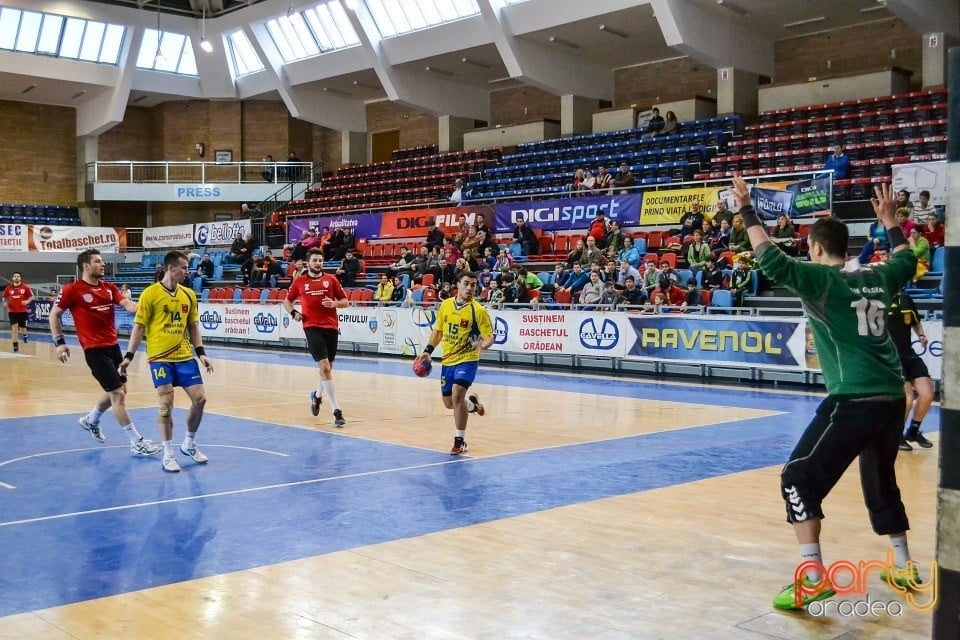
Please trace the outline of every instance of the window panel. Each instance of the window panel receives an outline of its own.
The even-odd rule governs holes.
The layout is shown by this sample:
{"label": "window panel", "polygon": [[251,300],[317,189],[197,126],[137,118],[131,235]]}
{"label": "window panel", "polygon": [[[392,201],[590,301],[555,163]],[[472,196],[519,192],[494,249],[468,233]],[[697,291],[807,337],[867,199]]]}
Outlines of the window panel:
{"label": "window panel", "polygon": [[123,43],[125,28],[122,26],[110,24],[106,28],[100,55],[98,62],[106,63],[114,65],[118,63],[121,47]]}
{"label": "window panel", "polygon": [[78,58],[80,49],[86,21],[73,18],[68,18],[66,22],[64,33],[59,52],[60,57],[71,58]]}
{"label": "window panel", "polygon": [[175,72],[179,65],[185,39],[184,35],[165,32],[161,35],[160,48],[161,59],[155,61],[154,69],[158,71]]}
{"label": "window panel", "polygon": [[289,62],[296,59],[295,55],[282,29],[276,20],[272,20],[266,23],[267,29],[271,36],[285,62]]}
{"label": "window panel", "polygon": [[385,38],[450,22],[463,18],[480,14],[475,0],[365,0],[381,34]]}
{"label": "window panel", "polygon": [[136,65],[139,68],[153,68],[154,64],[154,60],[158,50],[158,44],[159,32],[153,29],[145,29],[145,31]]}
{"label": "window panel", "polygon": [[21,13],[19,10],[3,8],[0,11],[0,49],[12,50],[15,48]]}
{"label": "window panel", "polygon": [[302,57],[308,57],[318,55],[320,51],[317,41],[304,20],[302,15],[298,13],[290,16],[289,23],[294,32],[295,36],[305,52]]}
{"label": "window panel", "polygon": [[228,47],[231,53],[231,61],[234,78],[264,70],[264,66],[257,55],[245,33],[241,30],[227,35],[227,39]]}
{"label": "window panel", "polygon": [[21,15],[20,25],[16,43],[16,50],[22,52],[27,52],[32,53],[36,50],[42,18],[42,14],[24,11]]}
{"label": "window panel", "polygon": [[411,31],[410,25],[402,8],[397,0],[384,0],[384,4],[388,14],[399,34]]}
{"label": "window panel", "polygon": [[396,28],[393,24],[382,3],[380,0],[368,0],[367,4],[373,18],[382,36],[386,38],[397,35],[398,33]]}
{"label": "window panel", "polygon": [[360,41],[359,37],[353,27],[341,3],[337,2],[325,4],[322,8],[329,9],[334,25],[336,26],[336,30],[344,40],[345,46],[351,46],[358,45]]}
{"label": "window panel", "polygon": [[37,49],[37,53],[52,55],[56,55],[59,47],[61,32],[63,28],[64,17],[45,14],[43,20]]}
{"label": "window panel", "polygon": [[442,0],[435,2],[432,0],[425,0],[420,3],[420,8],[426,23],[424,26],[429,25],[438,24],[444,21],[443,17],[438,9],[438,5],[443,4]]}
{"label": "window panel", "polygon": [[461,16],[452,0],[436,0],[436,4],[438,5],[438,9],[443,18],[444,23],[458,19]]}
{"label": "window panel", "polygon": [[106,25],[100,22],[88,21],[81,47],[79,58],[86,61],[98,61]]}
{"label": "window panel", "polygon": [[[311,9],[304,12],[304,16],[318,43],[320,49],[324,51],[342,47],[344,46],[342,38],[336,31],[330,32],[319,15],[322,10],[326,14],[329,23],[329,15],[323,5],[315,9]],[[336,40],[337,44],[334,44]]]}
{"label": "window panel", "polygon": [[[458,14],[461,18],[479,14],[479,8],[475,0],[454,0],[454,4],[457,10]],[[439,2],[442,0],[436,0]]]}
{"label": "window panel", "polygon": [[194,49],[190,38],[185,38],[183,50],[177,70],[177,74],[196,76],[198,75]]}

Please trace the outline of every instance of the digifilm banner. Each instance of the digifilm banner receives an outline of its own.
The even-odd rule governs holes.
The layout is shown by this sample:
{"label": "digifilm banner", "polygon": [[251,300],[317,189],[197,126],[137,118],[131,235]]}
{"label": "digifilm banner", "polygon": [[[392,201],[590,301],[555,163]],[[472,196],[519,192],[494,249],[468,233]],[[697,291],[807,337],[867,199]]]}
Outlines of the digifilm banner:
{"label": "digifilm banner", "polygon": [[741,320],[711,316],[649,316],[631,317],[629,321],[633,332],[633,342],[626,355],[628,359],[653,359],[661,361],[754,366],[796,369],[806,369],[804,321],[800,319]]}
{"label": "digifilm banner", "polygon": [[548,231],[586,230],[598,212],[602,211],[608,221],[616,221],[623,227],[630,227],[639,225],[641,194],[627,194],[580,198],[570,198],[555,200],[497,204],[496,209],[494,229],[497,233],[512,232],[518,219],[522,219],[533,228]]}
{"label": "digifilm banner", "polygon": [[392,211],[381,214],[379,237],[384,239],[393,238],[426,238],[430,221],[434,221],[445,234],[451,235],[457,232],[461,216],[470,225],[476,224],[477,216],[483,216],[485,224],[489,225],[493,215],[493,208],[488,205],[466,205],[457,207]]}
{"label": "digifilm banner", "polygon": [[40,225],[29,225],[29,251],[48,252],[71,252],[78,253],[88,249],[97,249],[105,253],[117,253],[126,248],[126,230],[109,227],[91,227]]}

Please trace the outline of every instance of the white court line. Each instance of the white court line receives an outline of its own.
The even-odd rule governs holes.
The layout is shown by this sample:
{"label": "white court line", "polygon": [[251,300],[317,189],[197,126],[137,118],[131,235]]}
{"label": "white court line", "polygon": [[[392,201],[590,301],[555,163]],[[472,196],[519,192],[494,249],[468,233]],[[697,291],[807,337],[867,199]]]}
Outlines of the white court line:
{"label": "white court line", "polygon": [[16,487],[7,483],[0,481],[0,487],[8,489],[15,489]]}
{"label": "white court line", "polygon": [[[84,451],[100,450],[114,448],[121,448],[128,449],[130,445],[110,445],[101,447],[89,447],[38,453],[7,460],[0,462],[0,467],[17,462],[30,459],[54,455]],[[238,449],[258,452],[283,457],[289,457],[290,454],[257,448],[229,445],[204,444],[204,448],[225,448]]]}
{"label": "white court line", "polygon": [[397,468],[371,471],[324,478],[320,478],[241,489],[218,492],[207,494],[124,505],[38,517],[6,522],[0,522],[0,528],[11,526],[56,520],[79,516],[120,511],[131,509],[217,497],[243,494],[282,488],[301,486],[340,480],[439,466],[466,461],[466,459],[460,459],[441,462],[428,463]]}

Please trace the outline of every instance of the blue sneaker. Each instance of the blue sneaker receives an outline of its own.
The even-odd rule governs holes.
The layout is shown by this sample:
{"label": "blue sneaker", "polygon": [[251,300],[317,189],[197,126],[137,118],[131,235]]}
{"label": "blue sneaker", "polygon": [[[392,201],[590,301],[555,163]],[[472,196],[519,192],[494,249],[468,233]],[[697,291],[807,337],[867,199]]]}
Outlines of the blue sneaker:
{"label": "blue sneaker", "polygon": [[310,392],[311,406],[311,412],[314,417],[319,415],[320,406],[322,402],[322,397],[318,395],[315,390]]}

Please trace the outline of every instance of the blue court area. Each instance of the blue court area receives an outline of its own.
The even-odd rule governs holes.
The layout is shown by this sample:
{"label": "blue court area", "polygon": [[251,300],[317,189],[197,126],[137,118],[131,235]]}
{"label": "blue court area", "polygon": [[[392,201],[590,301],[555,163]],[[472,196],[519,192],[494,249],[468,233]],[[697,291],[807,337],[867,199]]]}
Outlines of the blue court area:
{"label": "blue court area", "polygon": [[[732,405],[780,411],[782,415],[483,458],[453,458],[445,452],[382,443],[334,433],[287,427],[209,413],[204,420],[201,443],[211,462],[199,467],[181,456],[182,474],[163,474],[158,459],[132,457],[121,431],[107,419],[107,444],[96,443],[78,427],[76,414],[0,420],[0,543],[5,553],[0,577],[0,616],[29,611],[383,542],[783,463],[820,398],[749,390],[724,390],[630,380],[591,382],[583,377],[486,369],[478,382],[707,404]],[[342,358],[337,368],[409,376],[409,362]],[[279,355],[211,348],[213,358],[270,361]],[[152,409],[133,410],[135,423],[151,426],[155,417]],[[178,409],[175,422],[182,427],[186,413]],[[286,355],[283,363],[298,366],[298,359]],[[938,423],[935,409],[927,423]]]}

